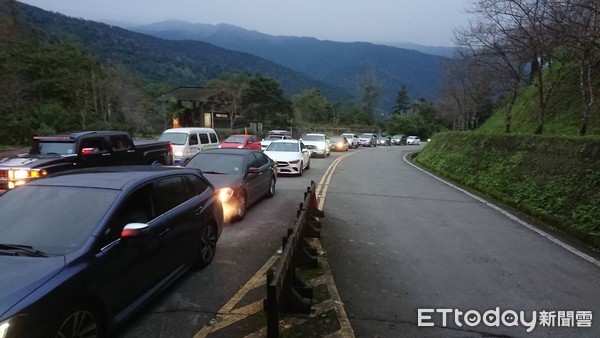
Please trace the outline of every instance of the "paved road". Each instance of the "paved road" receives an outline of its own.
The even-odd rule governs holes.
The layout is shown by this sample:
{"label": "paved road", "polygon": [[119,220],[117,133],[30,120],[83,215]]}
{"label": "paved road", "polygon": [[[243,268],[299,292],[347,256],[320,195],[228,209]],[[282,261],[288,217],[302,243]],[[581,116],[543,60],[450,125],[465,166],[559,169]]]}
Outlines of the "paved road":
{"label": "paved road", "polygon": [[[118,337],[192,337],[215,317],[217,313],[255,274],[281,246],[281,239],[295,219],[298,206],[304,197],[303,193],[310,184],[311,180],[318,181],[332,162],[341,153],[333,153],[330,157],[323,159],[315,158],[311,159],[311,168],[300,177],[282,176],[278,178],[275,197],[262,200],[250,208],[243,221],[234,223],[225,227],[221,238],[218,243],[216,257],[210,266],[202,270],[189,273],[149,306],[145,308],[116,333]],[[233,332],[224,331],[223,337],[241,337],[252,331],[254,323],[248,323],[247,331]],[[266,296],[266,287],[260,287],[252,292],[253,300],[260,300]]]}
{"label": "paved road", "polygon": [[[462,337],[469,336],[600,337],[600,267],[587,261],[478,201],[440,182],[406,163],[403,157],[410,147],[379,147],[360,151],[346,158],[338,165],[328,188],[324,209],[326,213],[322,240],[341,297],[357,337],[398,337],[419,336]],[[429,313],[431,319],[421,321],[433,323],[434,327],[418,327],[418,309],[456,309],[463,312],[474,310],[481,314],[497,308],[501,318],[507,310],[525,311],[525,319],[530,322],[533,311],[537,311],[537,325],[530,334],[525,325],[489,327],[481,323],[472,327],[465,324],[464,318],[459,317],[460,327],[454,320],[456,312],[448,314],[447,327],[443,328],[442,313]],[[576,311],[592,311],[592,328],[574,327],[542,327],[539,319],[541,310],[567,312],[554,315],[564,317],[577,315]],[[555,318],[555,324],[586,324],[582,321]],[[496,314],[488,313],[487,321],[494,323]],[[510,313],[506,313],[504,321],[514,323]],[[470,313],[471,324],[476,322],[476,313]]]}

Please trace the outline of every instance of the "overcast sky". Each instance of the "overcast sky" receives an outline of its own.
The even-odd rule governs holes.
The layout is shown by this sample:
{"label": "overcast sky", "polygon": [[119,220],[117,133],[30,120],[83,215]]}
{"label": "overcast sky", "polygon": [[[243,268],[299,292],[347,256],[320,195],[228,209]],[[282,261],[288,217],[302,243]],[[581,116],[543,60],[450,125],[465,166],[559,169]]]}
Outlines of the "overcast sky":
{"label": "overcast sky", "polygon": [[306,36],[321,39],[347,42],[352,41],[364,41],[377,43],[400,42],[409,42],[433,46],[452,46],[452,33],[454,28],[466,24],[467,16],[464,12],[470,0],[19,0],[25,3],[48,10],[79,18],[110,23],[146,24],[171,19],[210,24],[226,23],[272,35]]}

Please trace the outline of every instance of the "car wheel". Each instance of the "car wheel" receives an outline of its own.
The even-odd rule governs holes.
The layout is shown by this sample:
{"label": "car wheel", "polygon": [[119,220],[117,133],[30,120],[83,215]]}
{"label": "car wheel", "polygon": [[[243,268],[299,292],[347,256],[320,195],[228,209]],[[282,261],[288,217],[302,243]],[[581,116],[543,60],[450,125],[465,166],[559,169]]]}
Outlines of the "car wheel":
{"label": "car wheel", "polygon": [[304,166],[303,162],[300,162],[299,171],[298,176],[302,176],[303,172],[303,166]]}
{"label": "car wheel", "polygon": [[241,192],[237,199],[237,201],[236,220],[242,220],[245,216],[246,211],[247,207],[247,201],[245,193]]}
{"label": "car wheel", "polygon": [[273,197],[275,193],[275,189],[276,181],[274,177],[271,177],[268,190],[266,196],[270,198],[271,197]]}
{"label": "car wheel", "polygon": [[196,264],[196,268],[203,268],[209,265],[212,261],[215,255],[216,250],[217,236],[218,234],[216,226],[212,223],[210,223],[202,229],[199,248],[198,253],[198,258]]}
{"label": "car wheel", "polygon": [[306,170],[309,170],[310,168],[310,160],[309,158],[306,168]]}
{"label": "car wheel", "polygon": [[80,305],[73,308],[69,311],[57,322],[57,326],[55,330],[55,337],[101,337],[104,335],[102,322],[98,313],[92,305]]}

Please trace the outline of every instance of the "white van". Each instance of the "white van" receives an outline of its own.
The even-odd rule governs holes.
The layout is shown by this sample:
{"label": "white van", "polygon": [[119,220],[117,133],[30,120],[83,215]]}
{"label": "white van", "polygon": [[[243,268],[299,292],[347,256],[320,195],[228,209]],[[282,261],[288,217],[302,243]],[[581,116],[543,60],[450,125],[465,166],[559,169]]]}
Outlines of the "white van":
{"label": "white van", "polygon": [[219,146],[219,142],[217,134],[213,128],[198,128],[192,127],[190,128],[174,128],[165,130],[159,139],[161,141],[168,141],[172,144],[175,165],[180,164],[182,158],[189,155],[193,155],[199,152],[207,149],[216,148]]}

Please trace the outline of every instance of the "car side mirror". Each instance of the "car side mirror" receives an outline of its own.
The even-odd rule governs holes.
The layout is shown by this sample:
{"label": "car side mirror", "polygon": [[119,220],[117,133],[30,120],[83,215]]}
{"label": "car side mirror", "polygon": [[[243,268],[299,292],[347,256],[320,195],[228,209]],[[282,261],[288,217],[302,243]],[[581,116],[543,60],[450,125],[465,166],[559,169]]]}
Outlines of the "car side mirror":
{"label": "car side mirror", "polygon": [[121,237],[122,239],[139,237],[141,235],[148,230],[149,226],[148,224],[144,223],[128,223],[124,228],[121,233]]}

